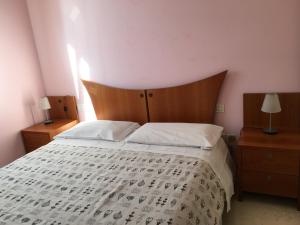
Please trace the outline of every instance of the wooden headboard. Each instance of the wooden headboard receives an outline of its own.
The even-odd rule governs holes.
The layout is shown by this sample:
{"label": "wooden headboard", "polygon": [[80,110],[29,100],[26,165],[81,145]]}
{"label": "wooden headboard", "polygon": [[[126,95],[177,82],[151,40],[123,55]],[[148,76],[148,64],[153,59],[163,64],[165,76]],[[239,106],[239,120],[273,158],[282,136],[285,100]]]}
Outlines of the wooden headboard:
{"label": "wooden headboard", "polygon": [[88,92],[90,96],[96,115],[97,119],[111,120],[128,121],[132,121],[137,122],[142,124],[148,122],[147,115],[147,110],[145,106],[145,95],[144,90],[132,90],[116,88],[110,87],[96,83],[88,81],[82,80],[82,81]]}
{"label": "wooden headboard", "polygon": [[[272,125],[277,128],[287,130],[300,130],[300,93],[278,93],[282,111],[279,113],[272,114]],[[261,107],[264,99],[265,93],[245,93],[243,97],[244,124],[244,127],[261,128],[268,127],[269,118],[268,114],[261,111]]]}
{"label": "wooden headboard", "polygon": [[79,118],[77,108],[76,100],[75,96],[47,96],[50,104],[51,105],[51,109],[49,110],[50,118],[53,119],[68,119],[79,120]]}
{"label": "wooden headboard", "polygon": [[226,71],[202,80],[188,84],[169,88],[147,90],[150,121],[153,122],[191,122],[212,123],[214,122],[215,110],[220,90],[227,71]]}
{"label": "wooden headboard", "polygon": [[109,87],[101,84],[83,80],[82,81],[90,96],[98,119],[133,121],[143,124],[150,121],[153,122],[192,122],[213,123],[214,119],[216,104],[223,81],[228,71],[223,71],[223,72],[199,81],[179,86],[166,88],[145,90],[132,90]]}

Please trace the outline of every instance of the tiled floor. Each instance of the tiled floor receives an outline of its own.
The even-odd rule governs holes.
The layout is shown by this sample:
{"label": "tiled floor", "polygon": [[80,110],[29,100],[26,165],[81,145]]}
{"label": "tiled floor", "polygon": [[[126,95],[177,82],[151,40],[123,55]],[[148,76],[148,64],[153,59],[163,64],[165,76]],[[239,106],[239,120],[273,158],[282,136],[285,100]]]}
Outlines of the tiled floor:
{"label": "tiled floor", "polygon": [[300,211],[297,211],[296,204],[296,200],[283,198],[273,197],[263,195],[249,194],[245,194],[244,199],[241,203],[237,199],[233,199],[232,204],[232,210],[228,214],[224,215],[223,221],[223,225],[300,225]]}

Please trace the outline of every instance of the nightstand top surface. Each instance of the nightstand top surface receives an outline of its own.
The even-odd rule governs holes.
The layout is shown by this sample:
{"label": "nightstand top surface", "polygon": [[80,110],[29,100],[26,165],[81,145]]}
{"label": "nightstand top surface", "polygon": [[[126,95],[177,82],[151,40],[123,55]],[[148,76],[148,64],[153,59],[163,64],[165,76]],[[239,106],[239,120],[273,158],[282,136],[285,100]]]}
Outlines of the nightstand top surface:
{"label": "nightstand top surface", "polygon": [[238,143],[239,146],[259,147],[264,148],[285,149],[295,150],[299,150],[300,152],[300,131],[283,131],[279,130],[278,134],[272,135],[265,134],[262,130],[263,129],[253,128],[243,128],[241,131],[240,137]]}
{"label": "nightstand top surface", "polygon": [[48,133],[52,132],[55,130],[59,129],[64,126],[69,125],[74,125],[78,123],[78,121],[77,120],[69,119],[53,119],[54,123],[45,125],[44,123],[40,123],[27,128],[22,130],[24,132],[31,132]]}

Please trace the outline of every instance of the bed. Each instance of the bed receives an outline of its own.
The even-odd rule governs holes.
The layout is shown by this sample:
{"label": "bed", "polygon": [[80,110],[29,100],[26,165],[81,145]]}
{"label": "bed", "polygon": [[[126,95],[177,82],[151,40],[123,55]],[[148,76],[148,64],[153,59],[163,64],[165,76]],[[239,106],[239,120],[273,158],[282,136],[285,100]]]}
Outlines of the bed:
{"label": "bed", "polygon": [[[55,225],[72,224],[76,225],[137,224],[155,225],[166,224],[170,225],[197,224],[221,224],[225,204],[230,210],[230,199],[233,193],[232,175],[230,170],[228,149],[220,137],[210,149],[200,146],[187,146],[166,145],[132,142],[121,140],[117,141],[59,137],[50,143],[4,167],[0,171],[0,224],[7,225],[28,224]],[[141,124],[140,118],[146,123],[151,118],[163,123],[166,117],[163,113],[158,111],[148,99],[146,104],[145,118],[136,117]],[[99,96],[98,92],[93,83],[93,89],[88,88],[97,114],[103,116],[103,111],[99,112],[93,96]],[[202,114],[193,112],[197,110],[203,112],[197,105],[187,119],[204,118]],[[116,120],[114,111],[108,107],[104,119]],[[159,95],[159,93],[166,94],[166,90],[159,90],[151,92],[145,90],[142,99],[146,98],[145,94]],[[200,121],[186,121],[179,117],[183,115],[179,109],[172,121],[178,118],[184,122],[202,122]],[[123,121],[132,120],[133,113],[128,113]],[[157,114],[148,113],[151,103]],[[102,101],[107,98],[102,96]]]}

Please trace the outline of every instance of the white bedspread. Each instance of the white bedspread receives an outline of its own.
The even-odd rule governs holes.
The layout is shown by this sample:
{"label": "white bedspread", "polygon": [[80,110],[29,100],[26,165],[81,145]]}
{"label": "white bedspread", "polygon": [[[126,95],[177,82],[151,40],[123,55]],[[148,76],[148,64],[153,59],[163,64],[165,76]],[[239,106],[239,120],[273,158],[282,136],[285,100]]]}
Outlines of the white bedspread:
{"label": "white bedspread", "polygon": [[139,144],[122,142],[115,142],[99,140],[68,139],[64,139],[58,138],[52,142],[61,144],[79,146],[88,146],[108,148],[117,149],[127,150],[142,151],[167,154],[185,155],[183,156],[197,157],[209,163],[212,168],[222,183],[226,194],[227,208],[227,212],[230,210],[231,206],[230,204],[232,195],[234,194],[234,189],[233,178],[229,163],[231,163],[231,158],[227,146],[222,138],[218,141],[215,147],[210,150],[200,150],[199,148],[187,147],[164,146],[152,145]]}
{"label": "white bedspread", "polygon": [[221,225],[225,199],[226,196],[228,211],[230,207],[230,199],[233,192],[232,176],[227,162],[228,152],[223,140],[219,141],[216,147],[211,150],[203,150],[198,148],[182,147],[173,147],[133,144],[118,142],[58,139],[0,169],[0,225],[124,225]]}

